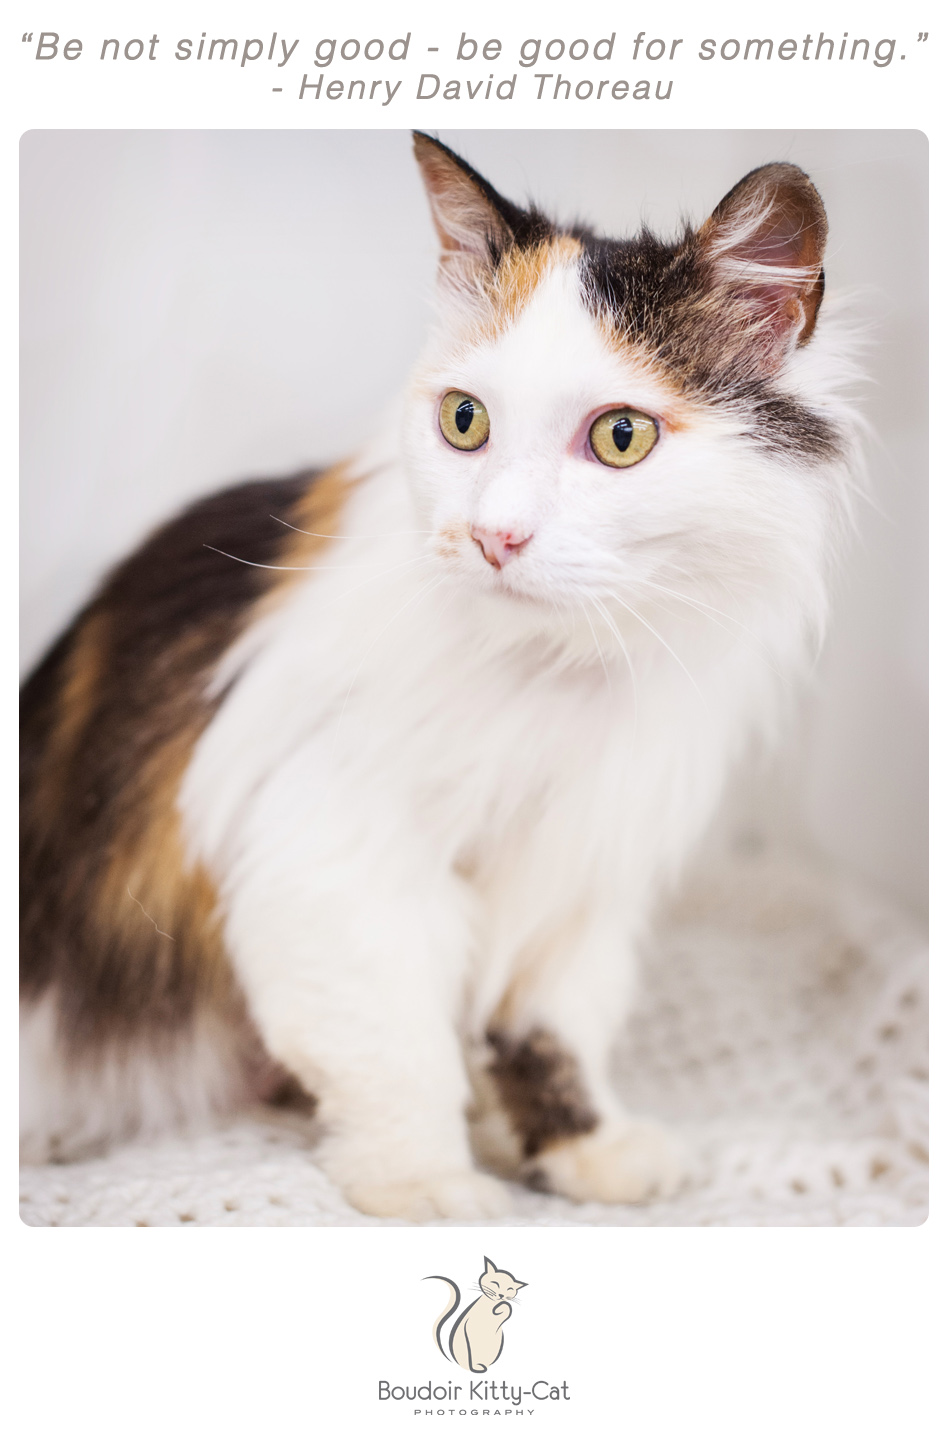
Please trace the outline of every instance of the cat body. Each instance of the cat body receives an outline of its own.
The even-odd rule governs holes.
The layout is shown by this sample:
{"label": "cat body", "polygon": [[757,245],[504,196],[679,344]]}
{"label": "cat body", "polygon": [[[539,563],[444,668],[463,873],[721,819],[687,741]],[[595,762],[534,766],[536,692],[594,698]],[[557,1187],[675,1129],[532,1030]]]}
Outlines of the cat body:
{"label": "cat body", "polygon": [[623,1111],[609,1081],[609,1056],[632,1000],[631,946],[715,808],[731,763],[754,733],[773,734],[789,682],[808,666],[825,614],[827,573],[846,518],[852,423],[833,386],[840,355],[814,331],[822,286],[823,210],[812,186],[794,166],[772,165],[741,182],[701,230],[665,247],[650,236],[612,245],[514,208],[445,148],[421,135],[415,142],[442,244],[439,322],[400,408],[354,460],[329,473],[242,488],[195,505],[118,570],[25,688],[24,1150],[39,1158],[271,1094],[288,1074],[319,1102],[320,1161],[361,1210],[413,1219],[499,1215],[506,1193],[471,1158],[575,1199],[632,1200],[673,1192],[681,1174],[676,1146],[658,1126]]}
{"label": "cat body", "polygon": [[500,1270],[485,1256],[485,1268],[479,1280],[481,1294],[463,1310],[449,1326],[460,1303],[460,1290],[449,1278],[437,1276],[426,1278],[441,1280],[451,1287],[454,1295],[436,1323],[433,1333],[435,1341],[446,1358],[474,1373],[482,1373],[498,1359],[503,1347],[504,1339],[502,1328],[513,1312],[511,1302],[526,1283],[516,1281],[510,1272]]}

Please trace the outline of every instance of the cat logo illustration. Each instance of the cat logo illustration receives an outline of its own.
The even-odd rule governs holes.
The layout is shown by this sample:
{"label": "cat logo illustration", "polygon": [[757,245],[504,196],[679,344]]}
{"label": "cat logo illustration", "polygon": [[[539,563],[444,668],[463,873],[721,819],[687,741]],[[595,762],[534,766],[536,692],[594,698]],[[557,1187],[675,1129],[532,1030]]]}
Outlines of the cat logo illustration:
{"label": "cat logo illustration", "polygon": [[449,1278],[437,1275],[424,1278],[444,1281],[451,1289],[452,1295],[448,1305],[438,1318],[433,1329],[434,1339],[444,1357],[471,1372],[480,1373],[496,1362],[502,1351],[504,1342],[502,1327],[512,1314],[512,1302],[527,1283],[516,1280],[510,1272],[499,1269],[485,1256],[485,1266],[478,1283],[480,1295],[455,1318],[446,1339],[444,1332],[458,1309],[461,1299],[459,1287]]}

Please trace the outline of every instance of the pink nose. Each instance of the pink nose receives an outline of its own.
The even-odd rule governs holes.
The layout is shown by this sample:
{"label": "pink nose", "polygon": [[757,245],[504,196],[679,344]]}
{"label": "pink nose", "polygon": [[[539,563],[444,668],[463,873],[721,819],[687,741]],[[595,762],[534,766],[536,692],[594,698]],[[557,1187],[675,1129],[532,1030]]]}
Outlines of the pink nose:
{"label": "pink nose", "polygon": [[524,549],[531,538],[531,533],[522,538],[509,531],[489,531],[474,525],[471,530],[473,540],[480,546],[487,562],[492,566],[499,569],[506,565],[519,552]]}

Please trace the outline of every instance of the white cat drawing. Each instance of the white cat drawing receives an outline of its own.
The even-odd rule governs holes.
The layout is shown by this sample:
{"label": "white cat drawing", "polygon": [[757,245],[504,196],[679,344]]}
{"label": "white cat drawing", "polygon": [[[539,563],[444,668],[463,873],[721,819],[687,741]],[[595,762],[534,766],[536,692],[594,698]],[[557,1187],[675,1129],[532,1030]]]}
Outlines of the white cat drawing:
{"label": "white cat drawing", "polygon": [[434,1276],[425,1279],[442,1280],[451,1287],[453,1293],[448,1305],[439,1317],[433,1330],[434,1340],[444,1356],[470,1372],[483,1372],[498,1359],[504,1344],[503,1326],[512,1314],[512,1302],[527,1283],[518,1281],[509,1272],[498,1269],[486,1256],[484,1270],[479,1279],[480,1295],[472,1302],[450,1323],[460,1304],[460,1289],[448,1277]]}

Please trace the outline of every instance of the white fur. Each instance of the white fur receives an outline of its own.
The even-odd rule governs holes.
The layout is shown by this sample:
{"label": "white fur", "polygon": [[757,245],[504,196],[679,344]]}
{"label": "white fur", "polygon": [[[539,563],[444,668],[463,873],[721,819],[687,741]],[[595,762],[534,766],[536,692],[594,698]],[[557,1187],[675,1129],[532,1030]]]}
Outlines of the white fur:
{"label": "white fur", "polygon": [[56,1030],[58,1022],[55,998],[48,994],[38,1001],[22,1004],[20,1014],[19,1068],[21,1160],[30,1164],[84,1158],[98,1154],[118,1138],[159,1136],[170,1128],[198,1130],[215,1116],[252,1102],[256,1094],[239,1033],[222,1022],[204,1016],[192,1029],[150,1049],[104,1047],[94,1059],[76,1063],[64,1062]]}
{"label": "white fur", "polygon": [[[410,1216],[494,1214],[501,1189],[473,1172],[464,1115],[497,1125],[497,1112],[471,1109],[471,1073],[484,1092],[485,1028],[499,1010],[513,1035],[545,1026],[577,1057],[603,1124],[593,1135],[548,1157],[546,1178],[575,1198],[631,1199],[675,1185],[675,1155],[653,1128],[630,1125],[608,1085],[608,1054],[632,995],[631,943],[714,808],[731,761],[755,729],[773,735],[787,682],[808,665],[825,613],[827,569],[844,502],[846,465],[803,466],[749,443],[736,413],[686,404],[649,363],[611,348],[582,303],[575,264],[555,264],[521,316],[498,337],[459,342],[453,324],[433,338],[407,396],[402,433],[386,432],[364,458],[341,533],[228,654],[216,681],[232,685],[195,751],[180,797],[190,845],[220,882],[227,944],[266,1046],[321,1099],[324,1166],[365,1210]],[[641,465],[618,471],[597,463],[584,443],[591,414],[626,403],[658,418],[661,439]],[[475,393],[491,414],[490,443],[474,453],[452,450],[437,430],[438,402],[448,388]],[[785,384],[826,412],[820,325],[812,346],[791,358]],[[531,533],[530,543],[501,572],[487,565],[469,525]]]}

